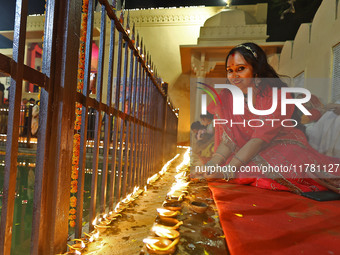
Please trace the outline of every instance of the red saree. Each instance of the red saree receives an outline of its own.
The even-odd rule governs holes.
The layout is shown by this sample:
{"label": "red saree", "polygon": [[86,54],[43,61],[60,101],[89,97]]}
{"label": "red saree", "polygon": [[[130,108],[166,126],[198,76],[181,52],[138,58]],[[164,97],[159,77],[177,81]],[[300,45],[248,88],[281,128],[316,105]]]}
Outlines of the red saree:
{"label": "red saree", "polygon": [[[312,164],[317,167],[327,167],[333,164],[339,164],[340,160],[323,155],[319,153],[310,146],[303,132],[293,127],[284,127],[280,124],[282,120],[291,119],[294,109],[294,105],[287,105],[287,115],[281,116],[281,91],[278,89],[278,106],[275,112],[267,116],[258,116],[251,113],[245,103],[245,111],[244,115],[233,115],[233,101],[231,92],[225,89],[221,91],[220,95],[223,105],[210,104],[208,108],[209,112],[215,114],[215,119],[224,119],[228,120],[228,124],[220,124],[215,126],[215,151],[223,139],[225,139],[232,142],[235,148],[235,153],[252,138],[260,138],[266,142],[267,146],[250,161],[248,162],[247,166],[258,166],[258,168],[265,166],[285,166],[290,170],[287,172],[263,173],[252,174],[238,172],[235,179],[231,182],[241,184],[247,184],[262,188],[276,190],[288,190],[297,193],[313,191],[328,190],[324,186],[320,185],[316,180],[311,178],[311,173],[306,168],[306,164]],[[256,96],[254,108],[258,110],[266,110],[272,107],[272,88],[268,86],[261,95]],[[252,127],[247,124],[248,121],[254,119],[261,119],[264,124],[260,127]],[[260,126],[259,121],[252,121],[253,126]],[[234,123],[243,123],[245,120],[245,126],[242,124],[230,125],[231,120]],[[285,121],[285,125],[290,126],[293,122]],[[226,164],[232,159],[234,154],[227,159]],[[279,121],[268,121],[271,119],[281,120]]]}

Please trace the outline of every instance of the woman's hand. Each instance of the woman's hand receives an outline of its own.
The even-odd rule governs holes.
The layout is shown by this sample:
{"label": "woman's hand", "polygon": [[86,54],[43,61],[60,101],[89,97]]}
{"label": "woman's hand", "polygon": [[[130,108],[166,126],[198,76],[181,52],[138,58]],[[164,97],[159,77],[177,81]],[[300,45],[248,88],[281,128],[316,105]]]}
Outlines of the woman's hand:
{"label": "woman's hand", "polygon": [[208,162],[205,167],[206,167],[207,171],[201,175],[201,179],[213,180],[218,179],[222,179],[229,180],[235,178],[235,176],[236,168],[229,165],[222,166],[218,169],[214,167],[216,166],[209,165],[209,162]]}
{"label": "woman's hand", "polygon": [[326,112],[327,111],[332,110],[335,114],[340,115],[340,104],[333,103],[329,103],[331,104],[327,104],[325,107]]}

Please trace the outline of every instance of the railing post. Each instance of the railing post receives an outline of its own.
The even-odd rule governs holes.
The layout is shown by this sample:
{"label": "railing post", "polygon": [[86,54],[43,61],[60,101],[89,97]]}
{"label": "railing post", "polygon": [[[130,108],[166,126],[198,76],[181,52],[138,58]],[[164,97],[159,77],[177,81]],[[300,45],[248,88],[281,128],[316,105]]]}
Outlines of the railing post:
{"label": "railing post", "polygon": [[18,142],[19,128],[14,128],[15,124],[19,122],[20,110],[20,104],[22,91],[23,73],[24,66],[23,64],[24,60],[25,40],[27,17],[28,0],[18,0],[16,4],[15,23],[13,46],[13,60],[17,63],[16,68],[16,76],[11,80],[10,95],[10,100],[8,120],[8,127],[6,151],[5,161],[2,208],[1,214],[0,237],[0,254],[5,255],[10,254],[11,247],[13,220],[14,206],[17,169]]}
{"label": "railing post", "polygon": [[39,123],[42,128],[38,138],[38,146],[36,176],[35,185],[39,189],[35,189],[32,237],[32,245],[31,254],[54,254],[66,251],[66,246],[68,235],[68,222],[70,190],[70,178],[71,174],[74,125],[78,58],[74,56],[79,49],[81,2],[74,0],[47,0],[45,34],[45,40],[43,52],[43,64],[42,71],[50,78],[47,92],[42,90],[41,99],[41,107]]}

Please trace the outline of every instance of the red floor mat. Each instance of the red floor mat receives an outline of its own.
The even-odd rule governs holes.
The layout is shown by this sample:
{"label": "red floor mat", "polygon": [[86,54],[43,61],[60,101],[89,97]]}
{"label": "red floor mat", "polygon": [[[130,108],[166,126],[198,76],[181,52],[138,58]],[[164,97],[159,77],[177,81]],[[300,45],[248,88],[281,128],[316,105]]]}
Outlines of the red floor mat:
{"label": "red floor mat", "polygon": [[283,254],[287,255],[302,254],[340,254],[340,201],[319,202],[287,192],[267,190],[245,185],[230,184],[221,182],[209,183],[209,184],[219,211],[220,219],[231,255],[250,254]]}

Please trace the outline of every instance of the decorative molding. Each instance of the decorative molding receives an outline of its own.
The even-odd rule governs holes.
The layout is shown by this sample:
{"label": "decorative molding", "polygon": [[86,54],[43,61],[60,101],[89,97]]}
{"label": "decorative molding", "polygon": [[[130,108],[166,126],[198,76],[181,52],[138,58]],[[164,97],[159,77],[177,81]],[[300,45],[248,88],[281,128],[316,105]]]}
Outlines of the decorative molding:
{"label": "decorative molding", "polygon": [[27,23],[27,31],[43,31],[44,29],[44,15],[39,15],[41,16],[28,16]]}
{"label": "decorative molding", "polygon": [[[181,25],[179,26],[188,25],[203,25],[206,19],[210,17],[208,14],[203,15],[191,14],[192,15],[186,14],[169,14],[155,15],[131,14],[130,12],[130,28],[134,24],[137,26],[151,26],[174,25]],[[95,15],[94,24],[96,27],[100,27],[100,15],[96,16]],[[126,14],[125,16],[124,24],[126,24]],[[107,18],[107,24],[110,22]]]}
{"label": "decorative molding", "polygon": [[185,15],[166,14],[162,15],[154,15],[150,16],[148,15],[144,15],[132,17],[131,18],[132,23],[138,24],[139,25],[143,24],[161,25],[161,24],[165,25],[182,23],[189,24],[201,24],[210,16],[206,15]]}
{"label": "decorative molding", "polygon": [[214,39],[222,39],[229,38],[227,39],[248,38],[258,38],[260,37],[267,38],[266,29],[267,31],[267,25],[263,24],[258,24],[260,25],[242,25],[238,26],[210,27],[201,27],[199,40],[209,39],[209,41],[213,40]]}

